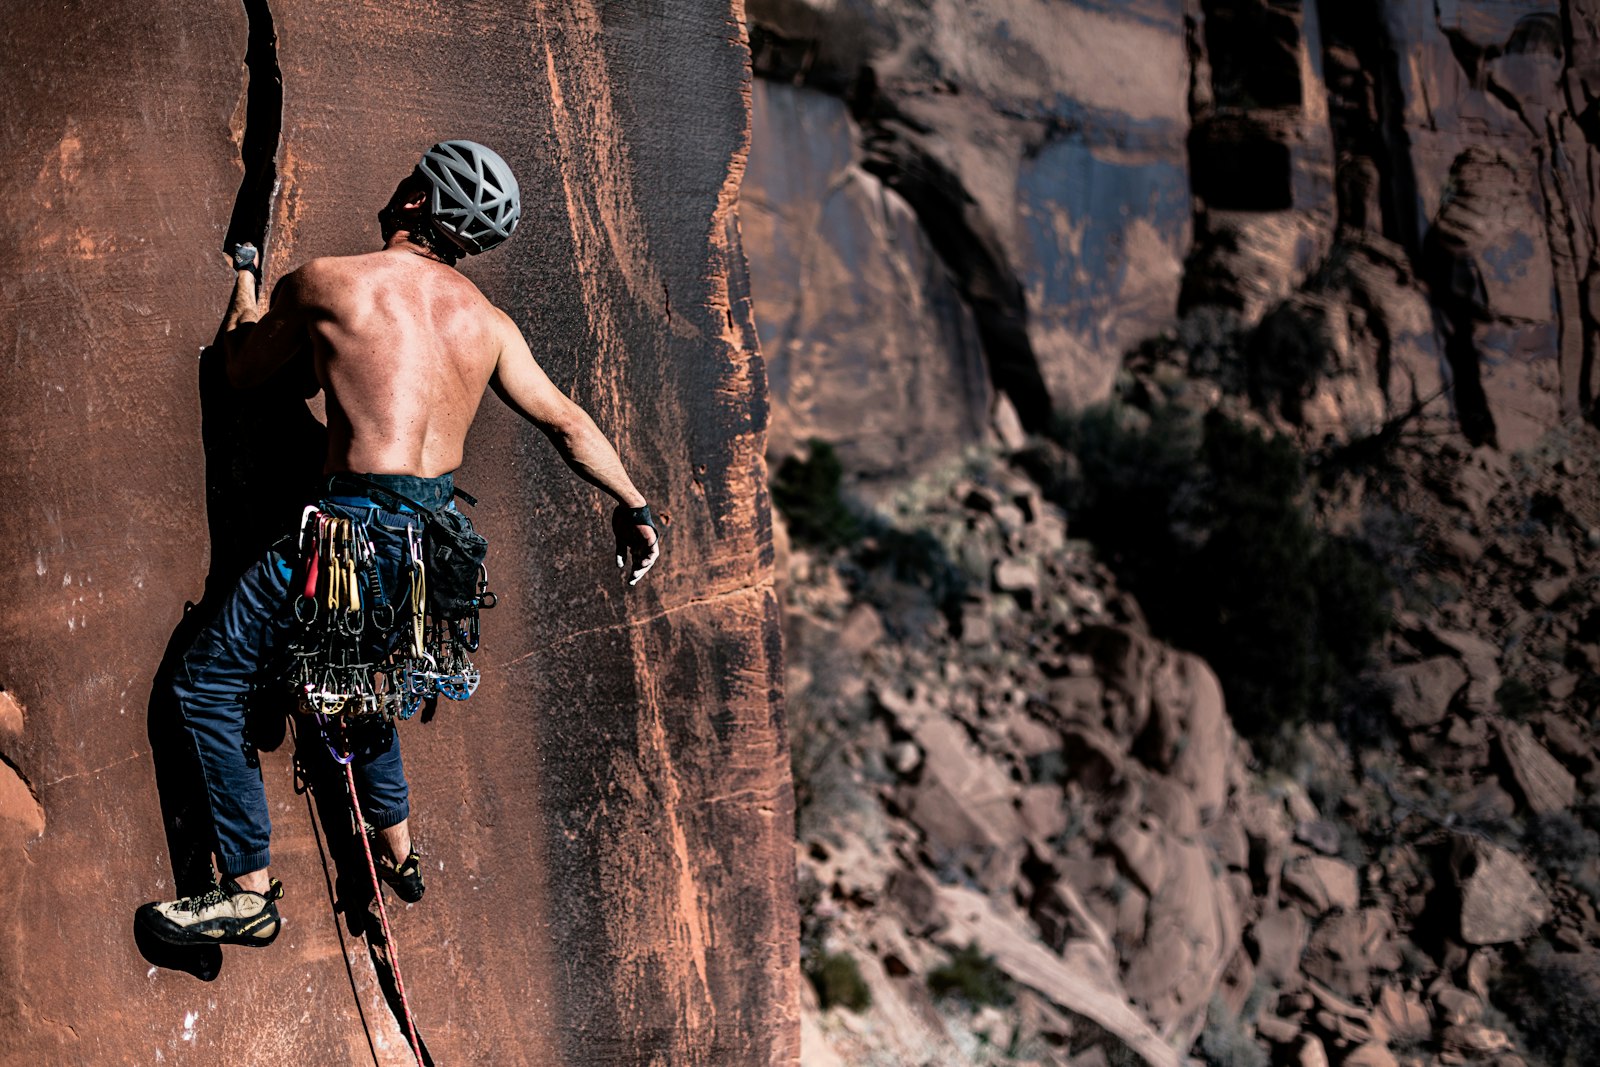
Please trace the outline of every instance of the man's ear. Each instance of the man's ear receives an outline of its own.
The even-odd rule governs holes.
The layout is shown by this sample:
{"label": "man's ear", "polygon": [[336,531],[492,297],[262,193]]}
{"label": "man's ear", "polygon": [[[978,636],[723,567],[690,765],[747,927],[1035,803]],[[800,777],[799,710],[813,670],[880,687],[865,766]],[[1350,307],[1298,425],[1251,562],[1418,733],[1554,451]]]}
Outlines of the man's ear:
{"label": "man's ear", "polygon": [[429,199],[429,189],[416,189],[407,196],[402,205],[402,210],[410,212],[423,210],[427,206]]}

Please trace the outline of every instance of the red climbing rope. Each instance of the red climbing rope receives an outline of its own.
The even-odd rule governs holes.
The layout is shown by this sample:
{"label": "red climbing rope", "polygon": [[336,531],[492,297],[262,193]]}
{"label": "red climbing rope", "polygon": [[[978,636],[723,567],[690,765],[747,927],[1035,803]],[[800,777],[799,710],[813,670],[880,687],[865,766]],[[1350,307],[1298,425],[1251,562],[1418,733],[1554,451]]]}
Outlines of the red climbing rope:
{"label": "red climbing rope", "polygon": [[391,933],[383,900],[382,891],[367,832],[367,825],[359,805],[351,762],[344,765],[349,793],[357,824],[357,834],[361,838],[378,908],[385,947],[404,1015],[410,1044],[419,1066],[423,1067],[424,1061],[413,1015],[409,1004],[402,979],[397,946]]}

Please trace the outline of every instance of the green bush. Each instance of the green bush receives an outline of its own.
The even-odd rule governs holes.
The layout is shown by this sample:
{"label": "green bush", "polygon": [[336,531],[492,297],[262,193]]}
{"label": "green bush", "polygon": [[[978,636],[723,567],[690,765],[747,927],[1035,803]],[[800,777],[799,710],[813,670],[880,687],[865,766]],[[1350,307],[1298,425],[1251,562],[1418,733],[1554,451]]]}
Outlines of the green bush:
{"label": "green bush", "polygon": [[939,998],[956,994],[974,1008],[989,1005],[1008,1006],[1015,1000],[1011,979],[995,965],[993,958],[982,953],[975,941],[952,955],[949,963],[930,972],[927,978],[928,988]]}
{"label": "green bush", "polygon": [[1089,411],[1063,429],[1063,444],[1077,457],[1078,473],[1060,479],[1055,488],[1077,529],[1092,540],[1142,606],[1158,635],[1203,656],[1222,680],[1236,726],[1246,735],[1259,739],[1305,719],[1331,717],[1342,687],[1352,682],[1388,625],[1388,581],[1369,550],[1358,541],[1323,533],[1310,518],[1303,457],[1290,441],[1264,434],[1214,412],[1201,418],[1170,405],[1147,414],[1113,405]]}
{"label": "green bush", "polygon": [[1496,690],[1495,697],[1501,713],[1510,718],[1522,721],[1529,719],[1542,708],[1543,702],[1537,690],[1525,681],[1515,677],[1507,677]]}
{"label": "green bush", "polygon": [[1484,1021],[1502,1024],[1531,1064],[1545,1064],[1551,1067],[1587,1067],[1600,1062],[1600,982],[1586,956],[1557,953],[1544,942],[1536,942],[1526,956],[1508,965],[1490,991],[1493,1010]]}
{"label": "green bush", "polygon": [[809,454],[805,459],[790,455],[781,462],[771,484],[772,498],[787,522],[790,535],[798,543],[828,549],[851,545],[862,536],[863,526],[841,497],[843,467],[832,444],[814,438],[808,443]]}
{"label": "green bush", "polygon": [[871,993],[853,957],[847,953],[821,953],[806,966],[806,975],[816,989],[823,1009],[841,1006],[859,1014],[871,1007]]}
{"label": "green bush", "polygon": [[1229,1012],[1219,998],[1214,997],[1208,1008],[1207,1021],[1194,1050],[1201,1061],[1209,1067],[1269,1067],[1271,1061],[1266,1051],[1244,1028],[1240,1019]]}

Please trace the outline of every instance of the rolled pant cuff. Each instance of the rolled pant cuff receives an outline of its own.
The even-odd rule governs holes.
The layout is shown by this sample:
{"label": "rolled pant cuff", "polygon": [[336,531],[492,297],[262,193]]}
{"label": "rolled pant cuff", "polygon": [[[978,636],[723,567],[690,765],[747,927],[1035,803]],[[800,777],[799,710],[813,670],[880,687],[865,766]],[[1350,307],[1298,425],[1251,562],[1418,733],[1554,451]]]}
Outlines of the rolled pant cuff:
{"label": "rolled pant cuff", "polygon": [[263,849],[256,852],[234,856],[218,855],[218,868],[223,877],[233,878],[270,867],[270,849]]}
{"label": "rolled pant cuff", "polygon": [[393,826],[409,818],[409,800],[390,808],[364,811],[368,824],[375,830],[382,830]]}

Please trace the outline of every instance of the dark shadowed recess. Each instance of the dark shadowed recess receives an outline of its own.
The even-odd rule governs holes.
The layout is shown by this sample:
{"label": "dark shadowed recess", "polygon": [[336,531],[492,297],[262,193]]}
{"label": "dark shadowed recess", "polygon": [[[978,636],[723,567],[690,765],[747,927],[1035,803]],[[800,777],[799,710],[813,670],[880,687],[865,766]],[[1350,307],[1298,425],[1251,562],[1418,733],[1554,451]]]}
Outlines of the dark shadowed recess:
{"label": "dark shadowed recess", "polygon": [[[1404,127],[1404,95],[1400,85],[1399,60],[1380,0],[1344,0],[1316,5],[1327,71],[1337,68],[1330,54],[1336,49],[1345,49],[1355,54],[1364,77],[1341,94],[1337,85],[1330,84],[1330,118],[1337,157],[1372,159],[1378,168],[1382,235],[1408,251],[1414,266],[1421,250],[1422,229],[1418,214],[1418,185],[1411,159],[1409,139]],[[1341,218],[1349,215],[1341,204]]]}
{"label": "dark shadowed recess", "polygon": [[266,0],[243,0],[248,22],[247,46],[244,60],[248,81],[241,155],[244,172],[224,241],[225,252],[246,241],[264,249],[277,175],[276,162],[282,123],[283,85],[277,54],[277,41],[272,13]]}
{"label": "dark shadowed recess", "polygon": [[[199,603],[186,604],[183,616],[170,638],[152,683],[147,715],[147,730],[177,894],[188,895],[202,891],[213,882],[211,819],[194,747],[171,692],[172,673],[199,631],[218,611],[240,574],[292,525],[296,511],[312,492],[326,452],[326,434],[304,403],[318,389],[308,361],[295,361],[258,388],[238,392],[227,381],[221,329],[200,357],[198,375],[210,566]],[[241,154],[245,173],[236,197],[224,251],[245,240],[263,249],[272,203],[283,100],[272,15],[263,0],[245,0],[249,29],[245,59],[248,80]],[[256,693],[248,707],[249,737],[258,750],[274,750],[284,739],[291,704],[280,689]],[[153,964],[185,970],[207,979],[215,977],[221,962],[218,949],[184,951],[140,938],[139,948]]]}

